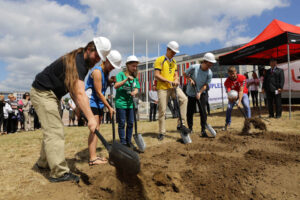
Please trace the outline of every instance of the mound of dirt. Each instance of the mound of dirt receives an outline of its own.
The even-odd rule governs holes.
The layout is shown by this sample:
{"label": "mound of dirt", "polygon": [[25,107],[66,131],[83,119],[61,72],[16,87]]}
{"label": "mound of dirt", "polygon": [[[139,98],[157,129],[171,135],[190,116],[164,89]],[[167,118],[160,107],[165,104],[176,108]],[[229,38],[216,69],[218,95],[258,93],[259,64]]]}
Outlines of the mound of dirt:
{"label": "mound of dirt", "polygon": [[[289,149],[283,145],[298,145],[295,141],[291,140],[291,136],[277,133],[275,138],[282,138],[280,145],[284,146],[279,152],[267,151],[271,148],[278,149],[278,140],[271,137],[272,133],[265,131],[263,135],[257,135],[257,137],[247,137],[238,132],[234,133],[222,132],[219,133],[219,138],[213,139],[205,139],[193,134],[192,137],[193,143],[185,145],[174,141],[163,145],[150,147],[144,154],[140,154],[141,166],[141,173],[136,177],[122,177],[117,173],[113,167],[108,165],[100,171],[92,173],[91,186],[87,186],[90,199],[203,199],[281,199],[282,195],[278,190],[277,194],[272,188],[268,189],[257,187],[257,184],[264,184],[265,182],[273,179],[272,174],[267,175],[266,172],[272,165],[277,167],[300,166],[300,152],[295,152],[295,148]],[[300,191],[289,191],[285,188],[285,192],[293,194],[296,198],[300,197]],[[264,148],[267,141],[269,148]],[[283,179],[285,175],[283,171],[281,175]],[[300,169],[296,168],[299,175]]]}

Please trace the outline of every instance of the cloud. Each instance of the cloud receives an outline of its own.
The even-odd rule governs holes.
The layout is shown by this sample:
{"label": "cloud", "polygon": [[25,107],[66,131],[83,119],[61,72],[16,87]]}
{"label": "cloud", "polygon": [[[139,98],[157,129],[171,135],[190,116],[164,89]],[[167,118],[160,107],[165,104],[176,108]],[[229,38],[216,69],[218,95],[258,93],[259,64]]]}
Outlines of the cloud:
{"label": "cloud", "polygon": [[225,43],[225,47],[233,46],[235,45],[242,44],[250,42],[253,38],[249,37],[236,37],[231,40],[226,41]]}
{"label": "cloud", "polygon": [[[5,69],[8,74],[7,78],[0,83],[0,90],[7,90],[7,88],[14,88],[18,90],[28,90],[36,74],[58,57],[67,52],[73,49],[83,45],[93,37],[94,33],[92,28],[89,24],[91,21],[88,14],[83,13],[73,7],[66,5],[60,5],[53,1],[39,0],[27,1],[0,1],[0,25],[1,29],[0,38],[0,60],[8,64]],[[72,37],[66,35],[75,32],[80,33]]]}
{"label": "cloud", "polygon": [[258,0],[247,1],[205,0],[201,1],[197,0],[189,0],[185,1],[177,0],[170,1],[152,0],[141,1],[137,0],[114,0],[112,5],[112,1],[81,0],[82,4],[88,5],[89,11],[92,15],[100,18],[100,22],[98,26],[97,33],[101,34],[105,34],[112,40],[113,44],[117,45],[122,53],[127,52],[131,46],[132,33],[134,32],[136,37],[136,52],[144,52],[144,48],[145,39],[148,39],[149,47],[150,52],[156,51],[156,46],[158,42],[166,44],[169,40],[174,40],[178,41],[180,45],[190,45],[202,43],[208,43],[213,40],[217,40],[223,42],[228,39],[228,33],[232,23],[242,21],[250,17],[261,15],[264,10],[271,10],[277,7],[282,7],[288,5],[287,1],[273,0],[268,0],[264,1]]}
{"label": "cloud", "polygon": [[136,0],[115,0],[111,1],[99,0],[83,0],[79,2],[84,8],[73,7],[66,4],[62,5],[54,1],[40,0],[28,0],[16,1],[0,0],[0,63],[8,63],[4,70],[8,73],[6,80],[0,81],[0,90],[9,88],[22,89],[29,89],[34,76],[58,57],[74,49],[84,45],[94,37],[101,35],[110,38],[114,49],[119,50],[125,59],[132,51],[132,34],[135,33],[135,51],[138,57],[145,56],[145,40],[148,40],[148,54],[156,55],[158,42],[163,47],[169,40],[176,40],[181,45],[191,46],[216,40],[226,45],[237,43],[251,38],[242,35],[246,30],[246,20],[253,16],[260,16],[264,11],[289,5],[287,0],[254,0],[250,1],[236,0],[232,1],[220,0],[188,0],[184,1],[178,0],[169,1],[153,0],[140,1]]}

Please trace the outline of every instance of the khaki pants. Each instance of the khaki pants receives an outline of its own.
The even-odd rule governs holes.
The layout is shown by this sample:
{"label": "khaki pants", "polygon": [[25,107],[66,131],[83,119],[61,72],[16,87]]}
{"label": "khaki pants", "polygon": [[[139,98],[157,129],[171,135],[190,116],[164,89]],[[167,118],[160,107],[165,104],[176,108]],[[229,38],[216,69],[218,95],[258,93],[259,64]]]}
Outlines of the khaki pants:
{"label": "khaki pants", "polygon": [[[159,114],[159,133],[164,134],[166,133],[165,126],[165,120],[166,108],[168,100],[170,97],[171,96],[172,98],[176,98],[175,93],[175,89],[171,88],[167,90],[158,90],[158,94]],[[181,116],[182,118],[182,123],[184,124],[186,120],[186,115],[187,103],[188,101],[186,96],[183,92],[178,86],[176,89],[178,97]],[[179,118],[178,120],[178,126],[180,123]]]}
{"label": "khaki pants", "polygon": [[31,90],[31,100],[34,107],[39,118],[43,132],[43,138],[39,161],[37,163],[40,167],[45,167],[49,166],[50,170],[50,177],[56,178],[61,177],[64,173],[68,173],[70,171],[68,167],[65,159],[64,150],[64,135],[63,124],[59,113],[60,107],[60,102],[52,91],[43,91],[33,88]]}
{"label": "khaki pants", "polygon": [[23,112],[24,116],[24,121],[25,131],[29,131],[34,130],[34,117],[30,114],[28,113],[30,112],[25,111]]}

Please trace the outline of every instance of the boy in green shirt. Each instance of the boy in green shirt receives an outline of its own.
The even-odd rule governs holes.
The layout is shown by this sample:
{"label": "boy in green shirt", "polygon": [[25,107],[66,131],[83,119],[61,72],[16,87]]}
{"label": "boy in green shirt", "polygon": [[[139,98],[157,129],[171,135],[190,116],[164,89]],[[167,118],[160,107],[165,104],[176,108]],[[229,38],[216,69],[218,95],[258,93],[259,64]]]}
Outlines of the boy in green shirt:
{"label": "boy in green shirt", "polygon": [[[131,141],[133,129],[134,118],[133,101],[133,97],[137,94],[140,87],[138,80],[138,78],[133,78],[137,76],[137,69],[139,61],[135,56],[128,56],[126,63],[126,70],[117,74],[116,79],[115,87],[116,91],[116,95],[115,99],[118,124],[118,130],[120,141],[120,143],[124,144],[131,148],[135,148],[134,147]],[[125,133],[125,121],[127,122],[126,131],[126,136]]]}

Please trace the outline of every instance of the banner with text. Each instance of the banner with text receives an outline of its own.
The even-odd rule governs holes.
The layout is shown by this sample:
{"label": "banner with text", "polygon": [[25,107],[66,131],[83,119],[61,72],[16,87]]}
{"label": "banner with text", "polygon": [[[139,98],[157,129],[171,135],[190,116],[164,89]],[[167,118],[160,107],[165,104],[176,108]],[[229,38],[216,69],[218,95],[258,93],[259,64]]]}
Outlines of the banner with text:
{"label": "banner with text", "polygon": [[[224,103],[227,103],[228,99],[227,100],[227,95],[226,91],[224,87],[224,81],[227,79],[225,78],[213,78],[210,84],[209,85],[209,93],[208,91],[209,97],[209,103],[212,104],[218,103],[222,103],[222,96],[224,100]],[[223,96],[222,93],[222,86],[223,88]]]}

